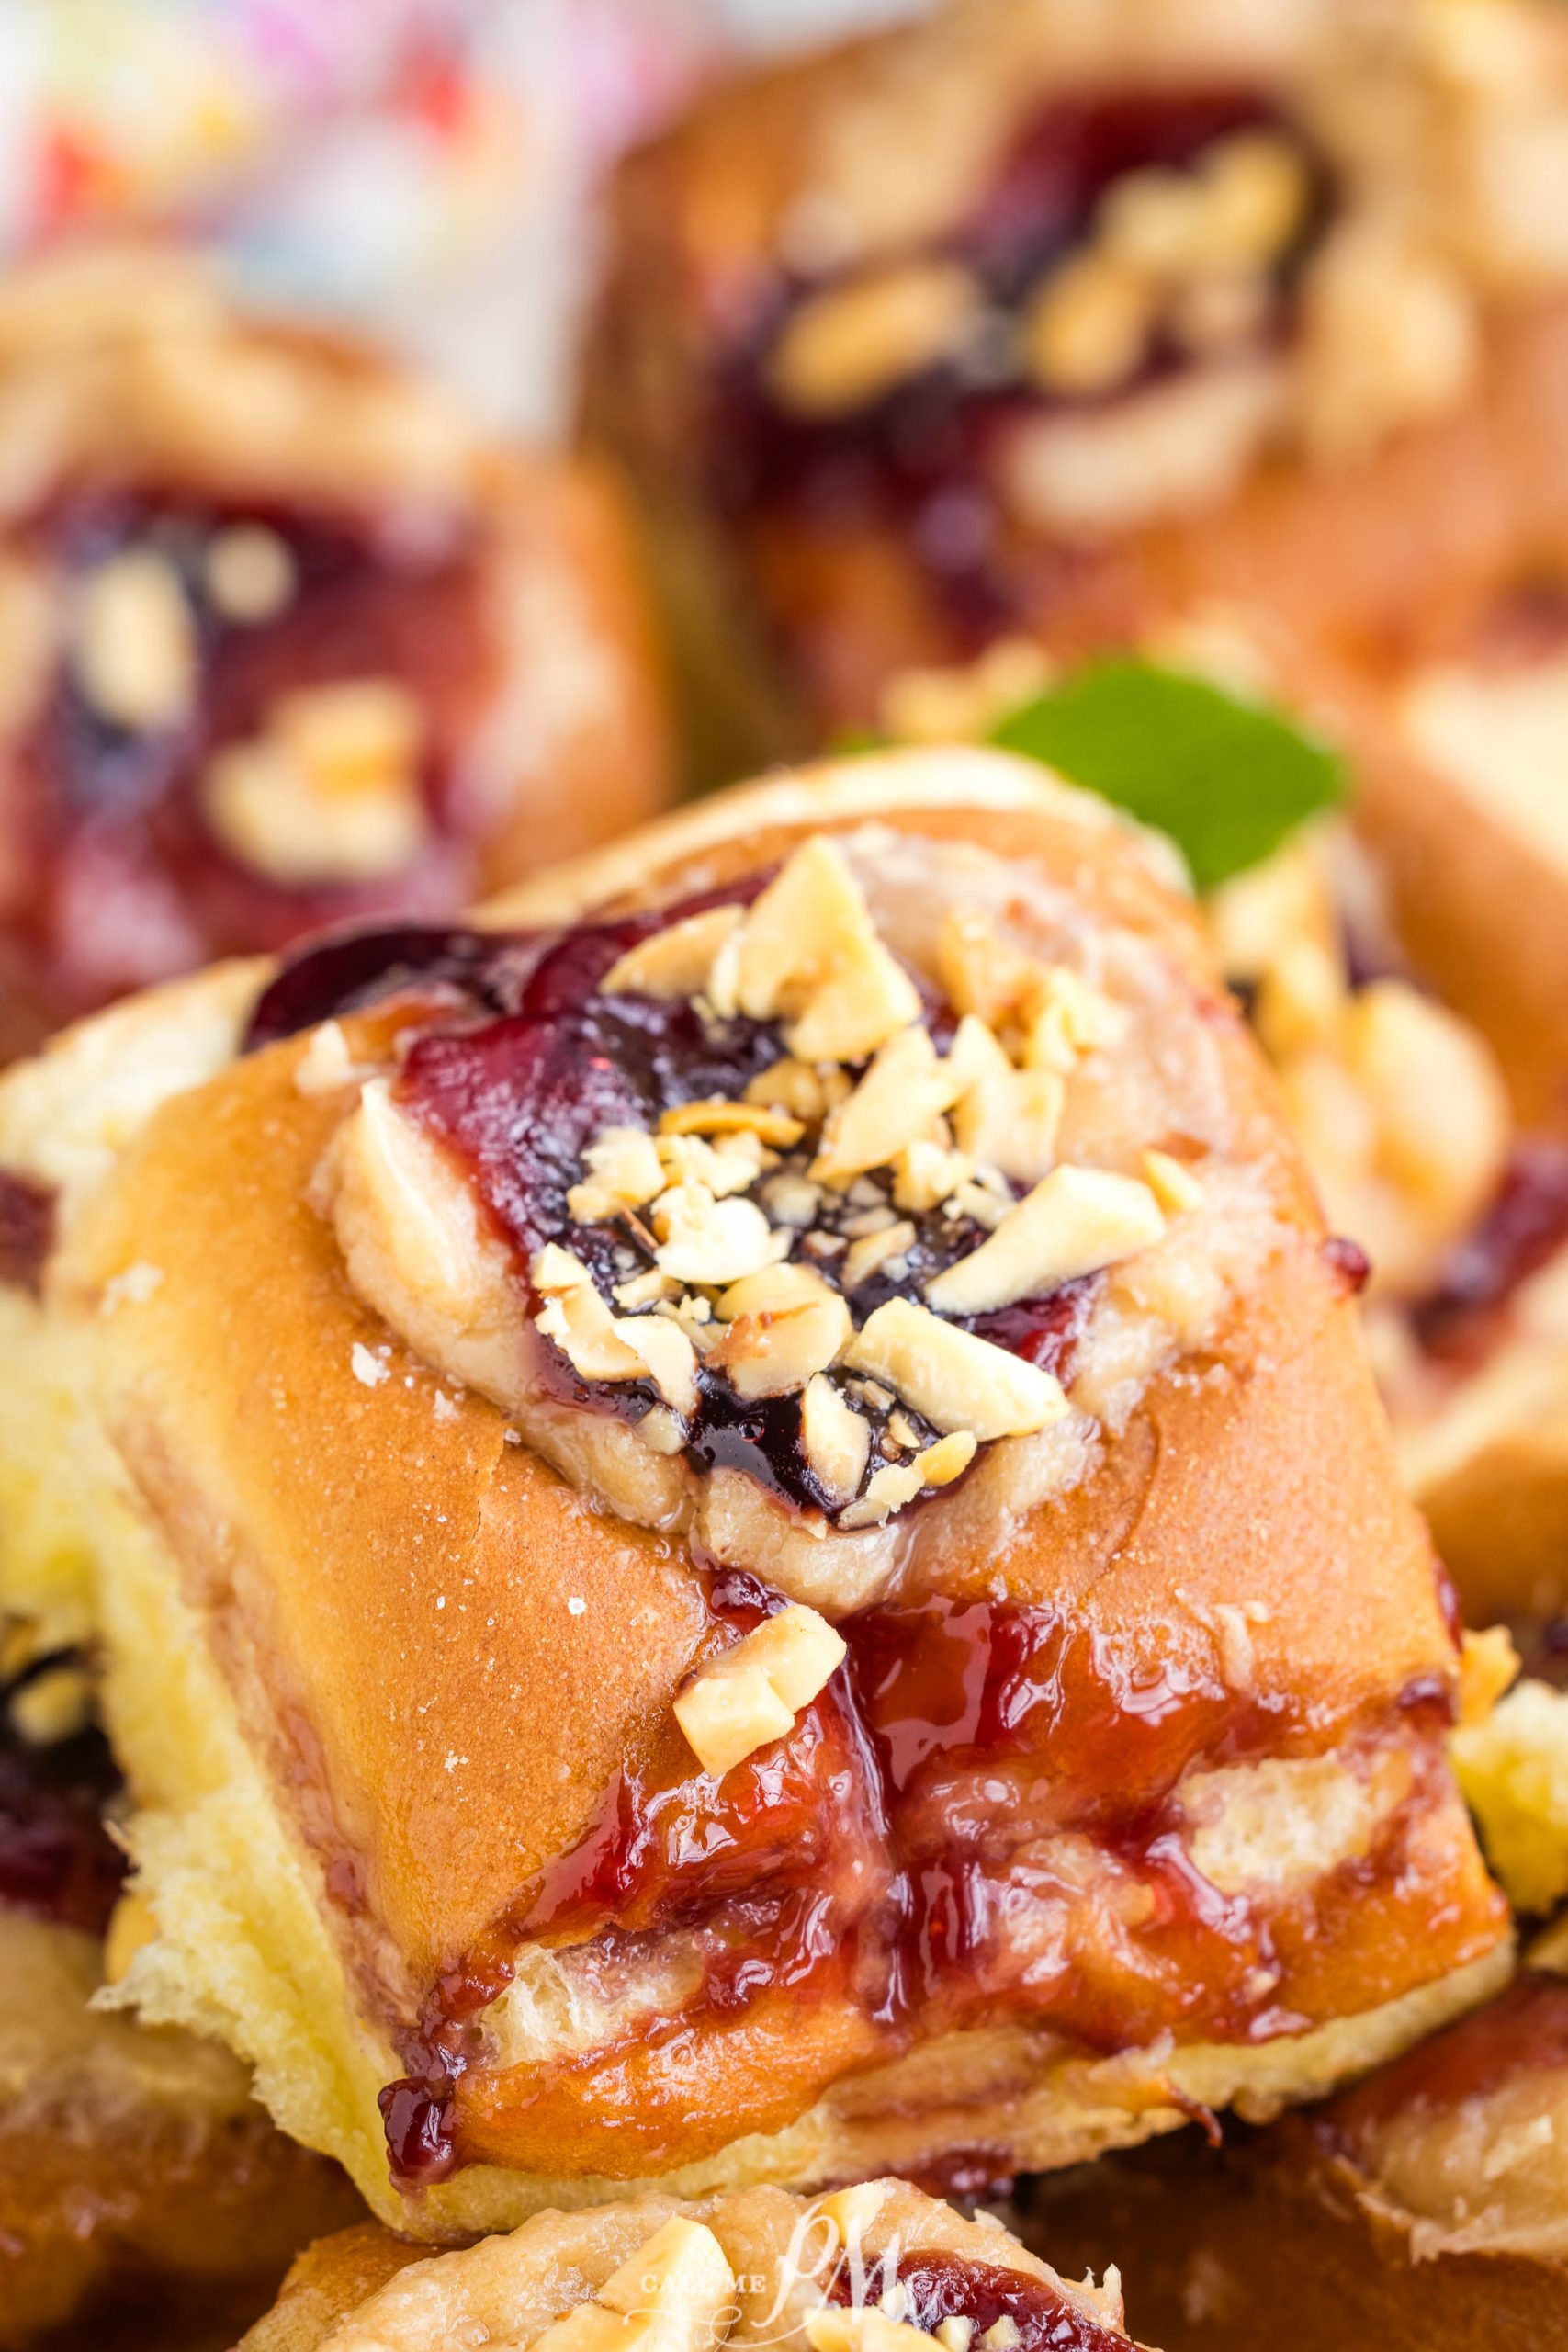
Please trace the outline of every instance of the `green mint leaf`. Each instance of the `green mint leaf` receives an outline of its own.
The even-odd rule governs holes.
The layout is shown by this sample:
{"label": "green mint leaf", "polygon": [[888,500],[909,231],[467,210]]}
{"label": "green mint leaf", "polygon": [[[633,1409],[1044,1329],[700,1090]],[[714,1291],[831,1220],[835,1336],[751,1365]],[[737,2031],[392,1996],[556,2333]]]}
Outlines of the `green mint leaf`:
{"label": "green mint leaf", "polygon": [[1265,859],[1303,820],[1341,801],[1347,784],[1339,755],[1298,722],[1265,704],[1242,698],[1205,679],[1129,657],[1096,662],[1006,717],[992,732],[996,744],[1046,763],[1069,781],[1094,791],[1173,839],[1184,854],[1200,892]]}

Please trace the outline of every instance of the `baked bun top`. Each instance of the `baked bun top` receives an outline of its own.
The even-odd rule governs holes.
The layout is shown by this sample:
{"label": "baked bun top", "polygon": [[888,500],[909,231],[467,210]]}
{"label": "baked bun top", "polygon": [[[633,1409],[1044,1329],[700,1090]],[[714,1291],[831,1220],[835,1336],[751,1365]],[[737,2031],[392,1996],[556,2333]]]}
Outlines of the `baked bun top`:
{"label": "baked bun top", "polygon": [[400,908],[433,913],[646,815],[663,795],[664,742],[643,614],[617,513],[597,476],[502,449],[437,393],[363,345],[235,311],[193,260],[157,249],[83,254],[22,269],[0,283],[0,603],[9,663],[0,710],[0,962],[15,1028],[63,1019],[112,994],[229,953],[276,947],[322,922]]}
{"label": "baked bun top", "polygon": [[811,2202],[771,2188],[693,2204],[650,2196],[582,2214],[545,2213],[512,2233],[435,2256],[383,2230],[357,2228],[321,2241],[296,2263],[274,2310],[245,2336],[239,2352],[457,2352],[477,2338],[555,2352],[713,2352],[720,2346],[779,2347],[779,2352],[922,2352],[921,2338],[948,2351],[976,2342],[1028,2352],[1107,2352],[1126,2342],[1118,2282],[1069,2284],[996,2223],[972,2222],[899,2179],[863,2182]]}
{"label": "baked bun top", "polygon": [[654,2174],[795,2124],[832,2086],[948,2035],[1013,2027],[1065,2048],[1268,2043],[1399,2001],[1493,1951],[1503,1928],[1442,1758],[1456,1660],[1425,1534],[1398,1486],[1354,1320],[1357,1255],[1327,1238],[1262,1065],[1161,853],[1094,802],[997,755],[901,753],[734,793],[540,884],[469,930],[366,933],[305,951],[259,995],[241,1057],[163,1102],[112,1170],[62,1196],[44,1313],[90,1351],[93,1412],[138,1532],[112,1524],[106,1609],[122,1664],[117,1725],[151,1824],[138,1849],[163,1930],[129,1984],[223,2011],[211,1922],[180,1931],[157,1871],[158,1820],[200,1811],[212,1734],[177,1736],[192,1652],[241,1739],[266,1830],[243,1840],[251,1879],[267,1883],[279,1837],[328,1931],[362,2048],[392,2053],[381,2103],[397,2177],[410,2196],[475,2164],[563,2177]]}

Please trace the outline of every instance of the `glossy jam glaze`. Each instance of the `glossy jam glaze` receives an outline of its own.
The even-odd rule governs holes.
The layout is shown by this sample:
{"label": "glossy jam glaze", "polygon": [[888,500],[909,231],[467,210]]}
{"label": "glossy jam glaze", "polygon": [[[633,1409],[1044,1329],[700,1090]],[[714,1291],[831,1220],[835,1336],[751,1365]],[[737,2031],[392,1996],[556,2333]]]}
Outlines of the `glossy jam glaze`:
{"label": "glossy jam glaze", "polygon": [[915,2249],[864,2265],[858,2276],[852,2265],[840,2267],[829,2289],[830,2300],[843,2306],[878,2306],[886,2294],[897,2296],[898,2316],[930,2335],[949,2317],[972,2322],[974,2341],[981,2341],[999,2321],[1010,2321],[1016,2333],[1008,2338],[1014,2352],[1124,2352],[1126,2337],[1093,2318],[1048,2282],[1025,2273],[947,2254]]}
{"label": "glossy jam glaze", "polygon": [[1508,1307],[1519,1286],[1568,1244],[1568,1146],[1550,1139],[1527,1139],[1516,1145],[1490,1210],[1451,1256],[1438,1286],[1411,1311],[1416,1338],[1429,1353],[1461,1367],[1474,1364],[1504,1336]]}
{"label": "glossy jam glaze", "polygon": [[125,1859],[104,1827],[104,1807],[120,1785],[105,1737],[94,1727],[50,1747],[33,1747],[13,1726],[8,1702],[17,1685],[0,1692],[0,1901],[55,1923],[101,1935],[107,1926],[127,1869]]}
{"label": "glossy jam glaze", "polygon": [[[591,1268],[602,1290],[649,1269],[653,1256],[635,1221],[581,1226],[567,1206],[588,1148],[607,1126],[656,1127],[662,1111],[706,1096],[734,1097],[784,1053],[776,1023],[705,1021],[691,1003],[599,993],[599,982],[626,950],[673,922],[722,903],[750,903],[771,877],[765,873],[645,916],[578,926],[549,938],[409,927],[324,944],[285,968],[257,1006],[249,1039],[255,1045],[404,989],[420,997],[397,1091],[402,1105],[463,1160],[495,1227],[515,1251],[520,1275],[546,1242],[562,1243]],[[834,1516],[835,1501],[818,1481],[801,1447],[798,1396],[747,1404],[705,1366],[699,1374],[700,1407],[688,1422],[688,1454],[698,1469],[741,1468],[794,1506]],[[964,1322],[966,1328],[1065,1377],[1098,1283],[1091,1279]],[[910,1295],[984,1238],[977,1224],[931,1212],[911,1217],[918,1236],[897,1279],[877,1273],[856,1289],[852,1306],[860,1323],[893,1295]],[[547,1360],[555,1394],[584,1408],[638,1420],[659,1400],[649,1382],[586,1385],[553,1347]],[[951,1035],[952,1015],[926,993],[928,1020],[939,1043]],[[922,1439],[935,1436],[910,1415]]]}
{"label": "glossy jam glaze", "polygon": [[[547,1868],[458,1967],[441,1978],[402,2053],[410,2073],[381,2094],[394,2177],[417,2186],[484,2156],[491,2109],[526,2110],[564,2138],[588,2111],[613,2115],[621,2149],[657,2152],[706,2047],[735,2049],[787,2016],[852,2019],[858,2064],[886,2060],[933,2034],[998,2022],[1038,2022],[1104,2052],[1175,2034],[1247,2041],[1306,2022],[1292,2012],[1292,1976],[1378,1884],[1393,1912],[1415,1913],[1429,1901],[1411,1837],[1427,1793],[1418,1776],[1362,1860],[1333,1871],[1303,1897],[1274,1905],[1221,1895],[1190,1864],[1175,1790],[1189,1768],[1317,1746],[1310,1708],[1248,1701],[1177,1655],[1154,1672],[1049,1608],[935,1599],[917,1607],[873,1609],[842,1623],[850,1657],[789,1735],[717,1781],[698,1772],[672,1724],[615,1778],[583,1839]],[[688,1955],[694,1984],[685,1998],[583,2054],[496,2075],[482,2014],[503,1993],[526,1946],[570,1951],[577,1983],[599,1990],[674,1939]],[[746,1576],[709,1579],[712,1645],[749,1630],[775,1601]],[[1445,1702],[1438,1690],[1412,1694],[1408,1713],[1435,1735]],[[1094,1882],[1098,1917],[1087,1926],[1083,1893]],[[730,2111],[726,2139],[757,2119]]]}
{"label": "glossy jam glaze", "polygon": [[1351,2157],[1369,2153],[1386,2126],[1407,2115],[1455,2109],[1470,2099],[1485,2098],[1509,2084],[1568,2067],[1568,1981],[1526,1970],[1498,1997],[1420,2044],[1324,2110],[1320,2128]]}
{"label": "glossy jam glaze", "polygon": [[[198,668],[193,707],[176,723],[133,732],[96,715],[62,662],[36,717],[8,754],[17,772],[0,926],[58,1013],[76,1013],[110,994],[226,954],[276,948],[321,924],[395,908],[427,913],[462,905],[475,886],[474,842],[484,814],[466,805],[462,759],[493,693],[495,658],[477,548],[468,529],[424,539],[310,513],[246,507],[243,512],[152,490],[72,493],[49,506],[22,535],[21,544],[66,602],[98,566],[129,550],[154,552],[179,572],[195,628]],[[235,860],[206,824],[199,781],[214,752],[261,734],[277,695],[340,681],[390,678],[409,692],[423,712],[427,740],[420,771],[432,833],[414,868],[367,884],[285,887]],[[273,617],[244,624],[224,617],[206,590],[203,558],[215,532],[233,524],[263,525],[288,547],[294,593]]]}
{"label": "glossy jam glaze", "polygon": [[[897,529],[943,597],[944,610],[960,640],[976,647],[1017,612],[1020,598],[987,481],[1003,437],[1021,419],[1056,408],[1091,409],[1104,400],[1054,398],[998,369],[956,362],[928,368],[865,408],[824,422],[788,414],[768,390],[765,359],[794,310],[833,280],[784,277],[760,304],[742,346],[727,351],[716,368],[708,461],[711,495],[737,521],[751,524],[773,515],[828,531],[879,526]],[[1262,129],[1296,138],[1264,97],[1250,89],[1219,88],[1060,97],[1024,126],[975,212],[934,250],[965,263],[999,312],[1014,311],[1043,273],[1083,243],[1098,202],[1112,183],[1134,168],[1190,166],[1219,138]],[[1303,233],[1280,263],[1265,335],[1274,342],[1292,329],[1294,284],[1329,211],[1326,175],[1316,169],[1317,194]],[[1169,338],[1156,337],[1136,380],[1118,386],[1115,398],[1180,371],[1186,361]]]}

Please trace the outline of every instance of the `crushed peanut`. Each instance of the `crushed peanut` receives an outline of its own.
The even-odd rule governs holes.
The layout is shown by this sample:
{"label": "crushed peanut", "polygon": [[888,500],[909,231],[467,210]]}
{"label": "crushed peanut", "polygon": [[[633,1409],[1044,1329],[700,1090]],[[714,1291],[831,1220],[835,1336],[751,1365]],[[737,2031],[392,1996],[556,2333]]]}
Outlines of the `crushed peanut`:
{"label": "crushed peanut", "polygon": [[728,1328],[706,1361],[725,1373],[739,1396],[749,1400],[799,1391],[835,1361],[851,1334],[851,1317],[843,1297],[808,1266],[778,1265],[743,1278],[726,1290],[718,1304],[719,1318]]}
{"label": "crushed peanut", "polygon": [[787,1255],[790,1236],[774,1234],[758,1204],[745,1197],[716,1199],[703,1184],[686,1183],[671,1188],[653,1204],[653,1223],[660,1245],[655,1253],[657,1266],[683,1283],[711,1286],[733,1283]]}
{"label": "crushed peanut", "polygon": [[703,1668],[674,1701],[675,1717],[705,1771],[720,1777],[764,1745],[788,1735],[799,1712],[817,1698],[848,1652],[844,1639],[815,1610],[795,1602],[759,1624],[733,1648]]}
{"label": "crushed peanut", "polygon": [[869,1462],[872,1432],[868,1421],[850,1405],[828,1377],[819,1373],[807,1383],[801,1401],[801,1445],[811,1472],[833,1506],[846,1505],[858,1494]]}
{"label": "crushed peanut", "polygon": [[742,910],[726,905],[683,919],[652,935],[620,956],[600,984],[602,994],[639,994],[664,1001],[695,998],[706,989],[715,959],[742,922]]}
{"label": "crushed peanut", "polygon": [[73,628],[73,667],[82,694],[96,713],[117,725],[138,733],[177,724],[192,708],[197,685],[197,649],[193,614],[178,573],[165,559],[149,550],[131,549],[110,558],[89,575],[79,591]]}
{"label": "crushed peanut", "polygon": [[876,1309],[841,1353],[845,1364],[884,1383],[941,1432],[966,1430],[981,1441],[1032,1433],[1064,1417],[1069,1408],[1059,1384],[1050,1374],[984,1339],[959,1329],[912,1301],[892,1298]]}
{"label": "crushed peanut", "polygon": [[1165,1219],[1151,1189],[1141,1182],[1097,1170],[1063,1165],[1035,1186],[976,1250],[943,1271],[926,1286],[927,1300],[941,1312],[968,1315],[982,1313],[1051,1291],[1077,1277],[1110,1266],[1160,1239]]}
{"label": "crushed peanut", "polygon": [[873,1475],[863,1496],[842,1513],[840,1524],[847,1529],[883,1523],[893,1512],[903,1508],[928,1487],[939,1488],[952,1483],[968,1467],[977,1450],[978,1440],[968,1429],[953,1431],[904,1463],[885,1464]]}
{"label": "crushed peanut", "polygon": [[950,261],[918,261],[897,265],[817,295],[795,312],[768,356],[767,378],[775,397],[795,413],[821,419],[842,415],[876,400],[908,376],[936,363],[956,349],[973,331],[980,313],[979,290],[967,272]]}

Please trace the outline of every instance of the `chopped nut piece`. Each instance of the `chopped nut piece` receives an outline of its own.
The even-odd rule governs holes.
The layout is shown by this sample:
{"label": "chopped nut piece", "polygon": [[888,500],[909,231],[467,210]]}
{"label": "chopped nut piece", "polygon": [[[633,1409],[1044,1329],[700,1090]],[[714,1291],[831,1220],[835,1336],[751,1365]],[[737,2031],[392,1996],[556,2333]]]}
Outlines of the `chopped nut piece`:
{"label": "chopped nut piece", "polygon": [[636,1425],[637,1437],[654,1453],[664,1457],[673,1456],[682,1451],[686,1442],[686,1433],[681,1416],[664,1404],[651,1408]]}
{"label": "chopped nut piece", "polygon": [[739,1394],[749,1400],[802,1390],[814,1376],[834,1362],[852,1331],[851,1317],[842,1296],[807,1266],[779,1264],[731,1284],[719,1302],[719,1318],[728,1327],[707,1360],[724,1372]]}
{"label": "chopped nut piece", "polygon": [[989,1230],[994,1230],[1010,1210],[1010,1195],[1004,1198],[976,1182],[964,1182],[958,1185],[943,1210],[944,1216],[956,1213],[966,1216]]}
{"label": "chopped nut piece", "polygon": [[745,1197],[716,1200],[705,1186],[687,1183],[671,1188],[655,1203],[652,1216],[660,1244],[655,1254],[659,1267],[685,1284],[719,1285],[731,1283],[786,1256],[791,1236],[773,1233],[759,1207]]}
{"label": "chopped nut piece", "polygon": [[1201,1207],[1205,1198],[1202,1184],[1190,1168],[1170,1155],[1159,1150],[1151,1149],[1145,1152],[1143,1159],[1144,1178],[1160,1206],[1168,1215],[1175,1216]]}
{"label": "chopped nut piece", "polygon": [[203,781],[203,807],[216,834],[235,857],[284,886],[372,879],[409,865],[425,840],[429,826],[418,770],[423,718],[405,688],[374,679],[305,689],[278,697],[265,735],[223,748],[209,763]]}
{"label": "chopped nut piece", "polygon": [[971,332],[979,315],[979,289],[967,272],[953,262],[918,260],[896,265],[815,296],[795,312],[776,342],[767,362],[767,381],[776,400],[796,414],[821,419],[842,415],[878,399],[906,377],[919,372],[952,353]]}
{"label": "chopped nut piece", "polygon": [[716,1097],[679,1105],[663,1113],[660,1122],[660,1135],[671,1136],[752,1133],[767,1146],[786,1149],[800,1139],[803,1130],[799,1120],[761,1104]]}
{"label": "chopped nut piece", "polygon": [[694,998],[705,990],[715,958],[741,924],[743,910],[737,906],[722,906],[682,919],[640,943],[620,957],[600,983],[601,994],[640,994],[665,1001]]}
{"label": "chopped nut piece", "polygon": [[704,1667],[674,1701],[674,1715],[705,1771],[721,1777],[759,1747],[788,1734],[798,1713],[818,1695],[846,1655],[846,1642],[816,1611],[796,1602],[762,1622],[730,1650]]}
{"label": "chopped nut piece", "polygon": [[[746,1088],[745,1100],[782,1110],[799,1119],[805,1128],[819,1125],[829,1106],[821,1075],[808,1065],[788,1057],[755,1077]],[[832,1075],[842,1079],[843,1073],[835,1071]],[[847,1096],[847,1080],[843,1088]]]}
{"label": "chopped nut piece", "polygon": [[840,1188],[863,1172],[890,1164],[908,1145],[924,1136],[937,1118],[953,1104],[960,1080],[939,1057],[923,1023],[900,1031],[882,1046],[848,1101],[830,1114],[810,1172],[818,1181]]}
{"label": "chopped nut piece", "polygon": [[809,1228],[818,1214],[821,1204],[821,1188],[800,1173],[785,1170],[770,1178],[761,1190],[761,1201],[770,1217],[777,1224],[800,1229]]}
{"label": "chopped nut piece", "polygon": [[1034,1432],[1063,1418],[1069,1408],[1060,1385],[1050,1374],[987,1340],[960,1329],[912,1301],[893,1298],[878,1307],[843,1351],[842,1362],[883,1382],[941,1432],[966,1430],[981,1441]]}
{"label": "chopped nut piece", "polygon": [[818,2199],[816,2211],[829,2222],[844,2244],[848,2246],[863,2238],[864,2233],[885,2204],[890,2191],[883,2182],[862,2182]]}
{"label": "chopped nut piece", "polygon": [[1210,192],[1194,177],[1159,165],[1125,172],[1111,183],[1100,203],[1098,221],[1103,250],[1153,277],[1168,281],[1199,274],[1217,257],[1210,243]]}
{"label": "chopped nut piece", "polygon": [[879,1271],[908,1253],[917,1242],[916,1227],[908,1221],[897,1221],[855,1239],[845,1257],[840,1272],[844,1291],[852,1293]]}
{"label": "chopped nut piece", "polygon": [[192,614],[180,578],[169,561],[149,550],[131,549],[110,558],[88,576],[80,592],[75,619],[73,665],[82,693],[96,713],[116,725],[139,732],[176,724],[190,710],[197,689],[197,648]]}
{"label": "chopped nut piece", "polygon": [[946,913],[940,931],[937,955],[939,976],[950,1001],[960,1015],[974,1015],[992,1032],[1026,1019],[1047,978],[1046,967],[1002,940],[987,914],[973,908],[956,907]]}
{"label": "chopped nut piece", "polygon": [[1030,1017],[1022,1057],[1027,1067],[1070,1075],[1081,1057],[1119,1042],[1125,1027],[1125,1014],[1103,992],[1069,967],[1057,965],[1046,973],[1041,996]]}
{"label": "chopped nut piece", "polygon": [[1332,1035],[1348,1002],[1348,986],[1339,956],[1308,938],[1292,940],[1264,970],[1258,987],[1252,1015],[1257,1034],[1271,1058],[1278,1060]]}
{"label": "chopped nut piece", "polygon": [[698,1401],[696,1352],[692,1339],[679,1322],[655,1314],[613,1318],[614,1333],[639,1358],[665,1404],[680,1414],[687,1417],[695,1411]]}
{"label": "chopped nut piece", "polygon": [[855,1061],[872,1053],[894,1033],[920,1018],[919,991],[877,937],[865,900],[840,848],[818,834],[804,842],[752,907],[739,938],[738,1008],[754,1020],[784,1018],[792,1023],[785,1035],[792,1055],[807,1063]]}
{"label": "chopped nut piece", "polygon": [[1035,382],[1047,392],[1084,396],[1111,390],[1134,375],[1144,361],[1155,322],[1155,294],[1145,275],[1116,256],[1089,250],[1068,260],[1053,272],[1032,300],[1023,324],[1024,348],[1028,368]]}
{"label": "chopped nut piece", "polygon": [[1051,1166],[1066,1098],[1064,1080],[1057,1072],[1044,1069],[1016,1070],[990,1029],[976,1016],[967,1016],[961,1023],[948,1063],[963,1086],[953,1114],[953,1128],[958,1145],[972,1161],[987,1165],[1021,1182],[1034,1182]]}
{"label": "chopped nut piece", "polygon": [[927,1140],[916,1139],[898,1155],[895,1162],[894,1200],[898,1208],[919,1215],[937,1207],[973,1173],[973,1164],[966,1154]]}
{"label": "chopped nut piece", "polygon": [[259,523],[231,526],[214,535],[208,548],[204,566],[207,591],[214,606],[227,620],[254,627],[275,617],[289,604],[298,584],[295,560],[286,541],[274,530]]}
{"label": "chopped nut piece", "polygon": [[813,2352],[931,2352],[933,2338],[908,2322],[891,2318],[872,2306],[848,2307],[827,2305],[807,2316],[804,2330]]}
{"label": "chopped nut piece", "polygon": [[982,1313],[1055,1289],[1066,1282],[1113,1264],[1160,1239],[1166,1221],[1147,1184],[1100,1170],[1066,1166],[1055,1170],[1009,1213],[983,1244],[936,1276],[926,1287],[926,1297],[938,1311],[964,1315]]}
{"label": "chopped nut piece", "polygon": [[1203,158],[1202,181],[1206,193],[1205,220],[1210,264],[1268,265],[1278,257],[1301,226],[1310,192],[1306,165],[1301,154],[1284,139],[1268,132],[1240,132],[1220,142]]}
{"label": "chopped nut piece", "polygon": [[534,1318],[538,1330],[560,1347],[575,1369],[586,1379],[615,1382],[644,1376],[649,1368],[644,1356],[626,1340],[581,1259],[553,1242],[536,1252],[529,1272],[534,1288],[545,1302]]}
{"label": "chopped nut piece", "polygon": [[626,1208],[643,1204],[667,1188],[668,1180],[652,1137],[640,1128],[619,1126],[604,1129],[583,1155],[591,1178],[568,1191],[568,1212],[577,1223],[589,1224],[611,1219]]}
{"label": "chopped nut piece", "polygon": [[295,1090],[303,1096],[313,1097],[336,1092],[358,1082],[364,1073],[357,1069],[349,1052],[345,1035],[339,1022],[331,1018],[314,1028],[294,1069]]}
{"label": "chopped nut piece", "polygon": [[681,1287],[672,1278],[656,1267],[613,1285],[613,1295],[617,1305],[627,1313],[679,1297]]}
{"label": "chopped nut piece", "polygon": [[886,1464],[872,1476],[863,1496],[841,1514],[840,1525],[847,1530],[883,1522],[929,1487],[939,1488],[953,1482],[968,1467],[977,1450],[977,1442],[972,1431],[955,1430],[904,1463]]}
{"label": "chopped nut piece", "polygon": [[663,1173],[661,1188],[690,1182],[703,1184],[718,1198],[748,1190],[761,1171],[763,1147],[755,1132],[739,1131],[724,1136],[716,1148],[698,1135],[660,1136],[656,1148]]}
{"label": "chopped nut piece", "polygon": [[[594,2301],[582,2303],[533,2338],[533,2352],[714,2352],[722,2335],[725,2312],[732,2308],[736,2279],[716,2238],[705,2225],[678,2217],[665,2223],[595,2291]],[[455,2333],[442,2335],[442,2343],[457,2345]],[[520,2285],[520,2316],[526,2311]],[[445,2259],[462,2262],[461,2254]]]}
{"label": "chopped nut piece", "polygon": [[832,1505],[847,1504],[858,1492],[869,1461],[871,1431],[868,1422],[847,1403],[832,1382],[820,1373],[808,1381],[801,1405],[801,1444],[810,1469]]}

